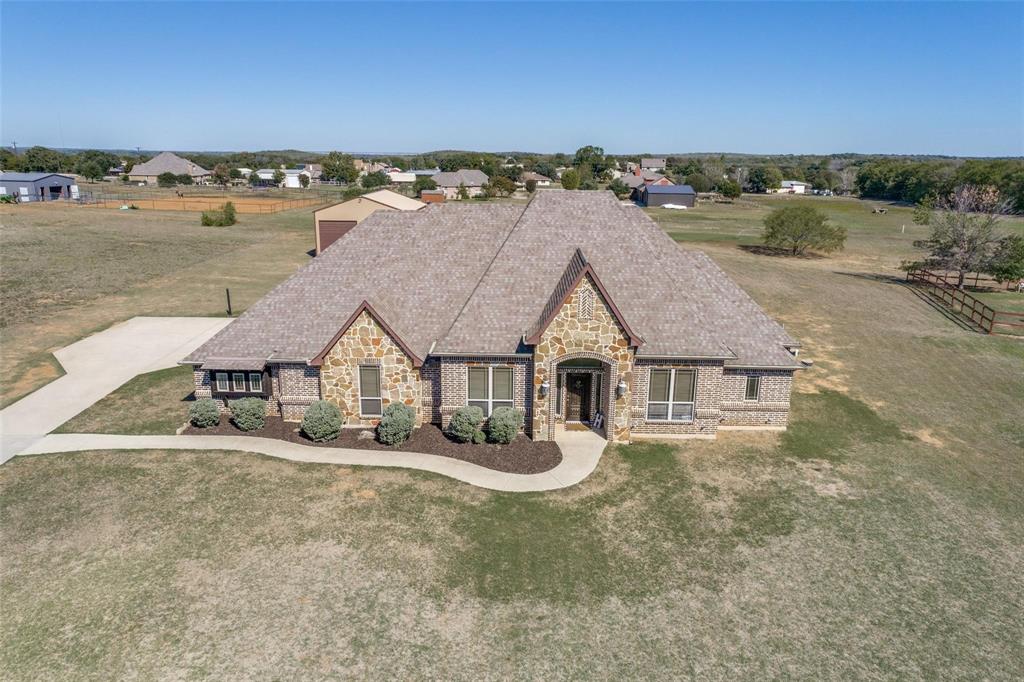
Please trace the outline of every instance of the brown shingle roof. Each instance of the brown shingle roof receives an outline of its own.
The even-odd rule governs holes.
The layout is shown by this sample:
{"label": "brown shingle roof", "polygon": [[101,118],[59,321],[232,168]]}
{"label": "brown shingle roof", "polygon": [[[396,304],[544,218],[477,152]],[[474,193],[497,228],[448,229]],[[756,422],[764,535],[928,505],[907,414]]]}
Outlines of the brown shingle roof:
{"label": "brown shingle roof", "polygon": [[417,212],[376,212],[289,280],[284,282],[185,360],[200,363],[211,357],[268,357],[272,360],[312,361],[364,301],[368,302],[419,359],[432,354],[507,354],[524,351],[520,342],[535,329],[567,272],[590,267],[599,278],[621,317],[643,341],[637,352],[640,357],[722,357],[731,366],[795,367],[797,363],[784,346],[797,344],[703,253],[678,246],[641,209],[621,205],[609,191],[539,192],[527,207],[514,204],[438,204]]}

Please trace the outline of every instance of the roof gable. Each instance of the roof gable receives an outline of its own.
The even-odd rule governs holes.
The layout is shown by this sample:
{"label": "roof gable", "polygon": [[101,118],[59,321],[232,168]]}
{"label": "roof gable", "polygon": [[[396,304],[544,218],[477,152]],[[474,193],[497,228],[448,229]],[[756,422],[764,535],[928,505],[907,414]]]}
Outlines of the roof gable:
{"label": "roof gable", "polygon": [[534,327],[525,336],[525,343],[535,345],[540,341],[542,335],[585,277],[589,276],[629,340],[631,346],[638,347],[644,343],[643,339],[633,331],[592,267],[581,250],[577,248]]}
{"label": "roof gable", "polygon": [[326,356],[353,325],[363,312],[367,313],[388,335],[402,350],[412,362],[414,367],[420,367],[423,361],[388,324],[378,312],[372,307],[368,301],[364,300],[361,303],[326,345],[308,364],[315,366],[320,366]]}

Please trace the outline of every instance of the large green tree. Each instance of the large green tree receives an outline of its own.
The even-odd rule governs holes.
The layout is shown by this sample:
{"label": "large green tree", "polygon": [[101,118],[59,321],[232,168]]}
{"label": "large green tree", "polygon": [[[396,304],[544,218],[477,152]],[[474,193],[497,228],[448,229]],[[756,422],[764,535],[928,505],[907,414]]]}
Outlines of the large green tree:
{"label": "large green tree", "polygon": [[377,171],[363,176],[360,181],[363,188],[369,189],[379,187],[387,186],[390,182],[388,175],[381,171]]}
{"label": "large green tree", "polygon": [[826,215],[809,206],[785,206],[772,211],[764,220],[763,238],[766,245],[775,248],[783,249],[794,255],[803,255],[809,250],[828,252],[840,250],[844,247],[846,236],[845,227],[830,224]]}
{"label": "large green tree", "polygon": [[26,150],[22,157],[22,167],[24,171],[49,172],[59,172],[63,170],[66,162],[66,157],[59,152],[42,146],[34,146]]}
{"label": "large green tree", "polygon": [[352,156],[335,151],[332,151],[323,158],[321,162],[322,168],[322,177],[328,180],[345,183],[352,183],[358,179],[359,174],[354,164],[354,160]]}
{"label": "large green tree", "polygon": [[561,184],[564,189],[569,190],[574,190],[579,188],[580,182],[580,174],[574,169],[570,168],[563,172],[561,178]]}
{"label": "large green tree", "polygon": [[781,183],[783,179],[781,171],[777,168],[773,166],[761,166],[751,170],[748,176],[747,182],[751,191],[757,193],[762,193],[772,189],[777,189],[781,187]]}

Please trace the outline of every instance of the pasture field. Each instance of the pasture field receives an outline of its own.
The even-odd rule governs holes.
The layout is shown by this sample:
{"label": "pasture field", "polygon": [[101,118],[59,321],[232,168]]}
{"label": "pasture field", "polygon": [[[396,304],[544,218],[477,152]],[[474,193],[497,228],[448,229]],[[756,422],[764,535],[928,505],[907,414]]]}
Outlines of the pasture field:
{"label": "pasture field", "polygon": [[[610,447],[594,475],[572,489],[540,494],[496,494],[431,475],[383,469],[296,464],[240,453],[106,452],[17,458],[0,468],[0,636],[0,665],[9,679],[130,677],[532,679],[1016,679],[1024,665],[1024,358],[1024,342],[976,334],[952,323],[903,284],[898,266],[922,232],[901,207],[876,216],[864,202],[840,199],[824,208],[849,228],[848,250],[827,258],[784,258],[752,250],[764,213],[787,198],[746,199],[684,212],[650,211],[684,248],[703,248],[798,339],[814,367],[797,375],[790,429],[783,433],[722,433],[718,439]],[[293,212],[242,220],[233,244],[206,258],[154,239],[178,264],[145,261],[152,276],[106,289],[83,275],[78,296],[51,310],[45,286],[20,285],[32,303],[10,327],[29,340],[32,323],[53,327],[39,335],[35,362],[42,362],[46,343],[152,307],[162,314],[218,314],[223,283],[238,278],[244,306],[303,261],[310,242],[309,216]],[[172,393],[178,411],[183,377],[172,371],[141,377],[76,419],[78,428],[98,430],[137,401]],[[125,238],[140,228],[118,224],[67,225],[69,231]],[[202,244],[214,235],[188,232],[195,218],[166,213],[160,224]],[[146,409],[131,417],[126,430],[162,432],[161,410]],[[254,259],[268,271],[249,275],[230,261]],[[103,269],[97,248],[81,268]],[[26,259],[42,248],[22,234]]]}

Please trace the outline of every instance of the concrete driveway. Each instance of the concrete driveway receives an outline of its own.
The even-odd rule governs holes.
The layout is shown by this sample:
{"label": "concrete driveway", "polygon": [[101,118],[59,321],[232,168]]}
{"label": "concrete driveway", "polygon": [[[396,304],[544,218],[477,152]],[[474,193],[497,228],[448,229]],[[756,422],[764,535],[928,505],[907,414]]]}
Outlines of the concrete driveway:
{"label": "concrete driveway", "polygon": [[192,317],[135,317],[59,350],[53,353],[67,373],[19,401],[0,411],[0,464],[17,454],[137,375],[171,367],[229,323],[231,318]]}

